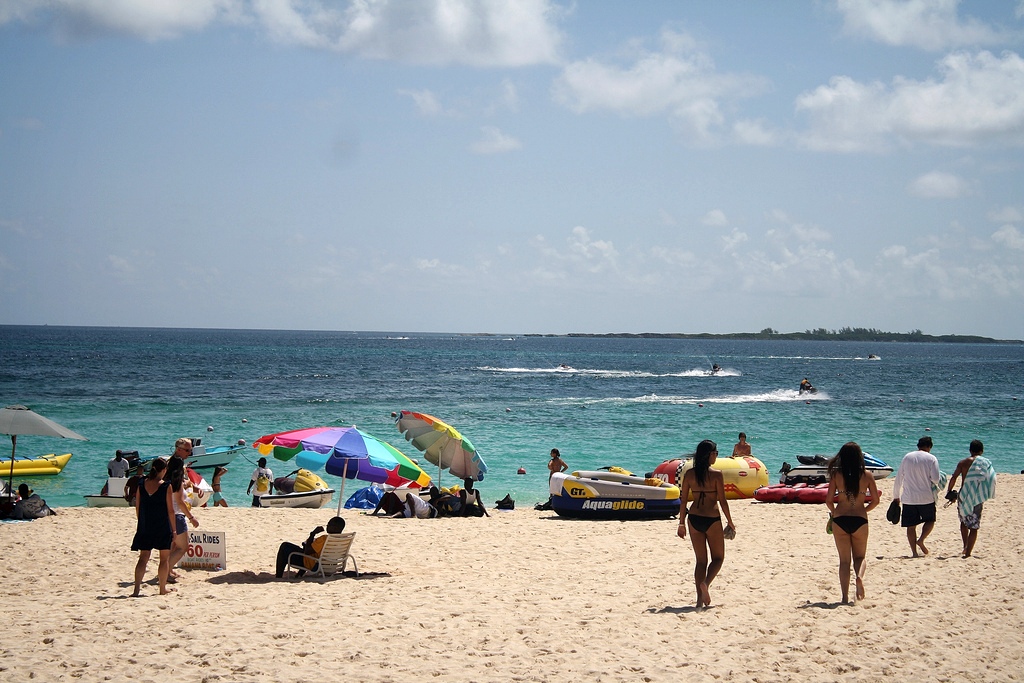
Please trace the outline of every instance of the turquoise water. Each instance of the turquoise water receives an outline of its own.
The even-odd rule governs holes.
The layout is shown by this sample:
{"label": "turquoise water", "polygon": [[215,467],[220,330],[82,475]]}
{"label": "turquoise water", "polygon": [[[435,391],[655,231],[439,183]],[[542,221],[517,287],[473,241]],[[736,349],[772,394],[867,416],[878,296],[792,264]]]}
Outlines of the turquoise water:
{"label": "turquoise water", "polygon": [[[690,452],[704,438],[714,439],[727,454],[741,429],[776,481],[780,465],[800,454],[835,453],[845,441],[857,440],[865,450],[895,466],[921,435],[932,435],[942,469],[951,472],[972,438],[980,438],[999,472],[1024,470],[1024,346],[777,341],[725,341],[375,333],[0,326],[0,403],[20,403],[90,438],[88,443],[24,435],[17,444],[19,456],[71,451],[75,455],[61,476],[24,479],[53,505],[82,505],[82,494],[98,493],[105,480],[105,465],[117,449],[135,449],[145,456],[169,453],[178,436],[199,436],[210,446],[253,440],[264,434],[314,425],[357,425],[417,459],[419,455],[397,431],[390,413],[404,409],[430,413],[453,424],[473,441],[490,468],[480,487],[488,504],[509,493],[523,506],[547,498],[547,452],[557,446],[572,470],[618,465],[643,474],[665,459]],[[223,482],[230,505],[248,505],[245,489],[257,455],[254,451],[235,461]],[[820,392],[812,397],[798,395],[797,386],[807,376]],[[288,463],[270,462],[278,477],[292,470]],[[716,377],[706,374],[713,361],[724,368]],[[360,484],[346,482],[346,497]],[[324,476],[337,489],[341,480]]]}

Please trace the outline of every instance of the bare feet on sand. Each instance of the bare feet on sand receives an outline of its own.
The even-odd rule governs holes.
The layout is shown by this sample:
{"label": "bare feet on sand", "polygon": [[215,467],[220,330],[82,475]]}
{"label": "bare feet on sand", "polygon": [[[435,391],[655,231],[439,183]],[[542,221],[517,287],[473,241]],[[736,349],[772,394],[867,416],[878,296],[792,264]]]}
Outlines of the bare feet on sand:
{"label": "bare feet on sand", "polygon": [[708,585],[705,583],[701,583],[699,587],[699,591],[700,595],[697,606],[700,607],[707,607],[711,606],[711,600]]}

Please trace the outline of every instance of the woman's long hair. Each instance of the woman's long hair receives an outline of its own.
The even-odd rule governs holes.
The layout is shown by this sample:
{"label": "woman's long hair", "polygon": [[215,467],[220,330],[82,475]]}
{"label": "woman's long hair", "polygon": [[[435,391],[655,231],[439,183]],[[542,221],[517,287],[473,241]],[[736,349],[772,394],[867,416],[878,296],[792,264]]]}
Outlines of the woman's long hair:
{"label": "woman's long hair", "polygon": [[710,460],[711,454],[717,451],[717,445],[712,440],[704,440],[697,445],[693,460],[693,468],[697,484],[702,487],[704,486],[708,472],[710,468]]}
{"label": "woman's long hair", "polygon": [[859,493],[861,479],[866,470],[862,449],[856,442],[848,442],[842,446],[836,456],[829,461],[827,472],[830,480],[841,473],[846,497],[851,500],[855,499]]}
{"label": "woman's long hair", "polygon": [[168,463],[164,477],[166,481],[170,482],[172,490],[176,492],[182,489],[184,474],[184,462],[179,458],[175,457],[171,457]]}
{"label": "woman's long hair", "polygon": [[147,479],[152,480],[158,480],[162,478],[162,475],[166,468],[166,463],[158,458],[151,463],[150,470],[147,476]]}

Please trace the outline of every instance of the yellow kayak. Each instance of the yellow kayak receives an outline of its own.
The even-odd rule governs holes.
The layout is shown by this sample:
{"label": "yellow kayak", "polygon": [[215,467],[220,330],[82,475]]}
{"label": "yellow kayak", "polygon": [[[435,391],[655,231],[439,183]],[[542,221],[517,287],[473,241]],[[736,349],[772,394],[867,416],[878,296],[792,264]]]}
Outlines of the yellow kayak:
{"label": "yellow kayak", "polygon": [[[53,454],[44,455],[34,458],[15,458],[13,476],[27,477],[31,476],[56,475],[60,473],[72,456],[71,452],[59,455]],[[0,475],[9,477],[11,470],[11,458],[0,459]]]}

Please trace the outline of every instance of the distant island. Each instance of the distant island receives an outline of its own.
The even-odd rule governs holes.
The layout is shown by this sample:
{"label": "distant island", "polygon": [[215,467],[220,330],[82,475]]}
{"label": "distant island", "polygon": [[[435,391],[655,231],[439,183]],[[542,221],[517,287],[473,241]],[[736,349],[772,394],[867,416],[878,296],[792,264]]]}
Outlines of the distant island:
{"label": "distant island", "polygon": [[526,337],[570,337],[593,338],[712,339],[727,340],[804,340],[827,341],[893,342],[954,343],[985,344],[1022,344],[1022,340],[1002,340],[972,335],[928,335],[919,330],[903,333],[887,332],[871,328],[860,328],[844,327],[837,330],[830,330],[823,328],[801,332],[780,332],[769,327],[755,333],[728,333],[724,334],[702,333],[691,334],[683,333],[579,333],[557,334],[525,334]]}

